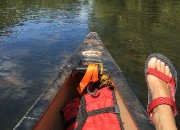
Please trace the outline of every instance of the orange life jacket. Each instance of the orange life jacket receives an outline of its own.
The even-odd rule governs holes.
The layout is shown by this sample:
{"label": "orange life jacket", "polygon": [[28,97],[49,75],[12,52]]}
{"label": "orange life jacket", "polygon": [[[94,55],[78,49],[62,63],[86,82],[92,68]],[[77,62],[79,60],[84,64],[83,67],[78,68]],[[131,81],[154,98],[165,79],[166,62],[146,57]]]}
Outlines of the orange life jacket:
{"label": "orange life jacket", "polygon": [[109,87],[104,87],[99,90],[95,96],[89,95],[88,93],[80,97],[73,99],[69,102],[66,105],[63,110],[63,113],[65,125],[67,130],[123,130],[123,126],[121,121],[120,114],[119,105],[118,107],[114,91]]}

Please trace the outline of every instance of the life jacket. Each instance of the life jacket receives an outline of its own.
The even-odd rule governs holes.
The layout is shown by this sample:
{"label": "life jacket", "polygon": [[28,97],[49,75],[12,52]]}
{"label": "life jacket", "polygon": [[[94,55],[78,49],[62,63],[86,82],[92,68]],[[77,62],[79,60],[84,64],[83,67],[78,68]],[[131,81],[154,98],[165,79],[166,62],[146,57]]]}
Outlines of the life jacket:
{"label": "life jacket", "polygon": [[99,90],[95,96],[88,94],[88,93],[80,97],[73,99],[66,104],[62,111],[63,113],[65,126],[67,130],[123,130],[123,124],[120,117],[120,110],[116,100],[115,93],[113,89],[109,87],[104,87]]}

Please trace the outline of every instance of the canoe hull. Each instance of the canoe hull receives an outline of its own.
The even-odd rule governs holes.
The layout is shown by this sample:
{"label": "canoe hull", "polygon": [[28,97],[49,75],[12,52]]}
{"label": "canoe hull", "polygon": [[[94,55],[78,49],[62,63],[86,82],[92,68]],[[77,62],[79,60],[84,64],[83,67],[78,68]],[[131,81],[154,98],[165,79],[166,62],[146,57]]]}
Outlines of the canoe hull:
{"label": "canoe hull", "polygon": [[[101,62],[104,66],[104,69],[111,73],[110,75],[116,88],[116,94],[122,115],[122,117],[124,113],[124,120],[126,128],[132,128],[133,124],[137,129],[148,130],[154,129],[150,123],[146,113],[137,98],[131,90],[122,74],[122,72],[109,53],[104,46],[102,42],[98,36],[96,32],[90,32],[87,36],[82,44],[78,48],[70,58],[62,67],[59,73],[52,83],[48,87],[32,106],[26,114],[16,126],[14,129],[17,130],[24,129],[28,130],[32,129],[45,130],[43,129],[49,130],[64,129],[62,118],[59,114],[59,111],[63,108],[67,101],[79,95],[78,94],[76,88],[81,80],[84,74],[83,72],[74,72],[73,70],[82,63],[82,59],[86,59],[86,62],[90,62],[97,61]],[[131,123],[125,123],[129,121]]]}

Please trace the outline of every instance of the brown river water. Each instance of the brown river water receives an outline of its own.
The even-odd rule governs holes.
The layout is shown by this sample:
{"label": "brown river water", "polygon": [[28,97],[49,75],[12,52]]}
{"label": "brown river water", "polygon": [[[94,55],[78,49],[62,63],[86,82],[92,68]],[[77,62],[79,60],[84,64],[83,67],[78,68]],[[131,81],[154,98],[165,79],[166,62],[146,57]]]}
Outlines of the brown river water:
{"label": "brown river water", "polygon": [[[62,64],[67,60],[89,32],[94,31],[98,33],[107,48],[121,69],[128,83],[139,100],[145,109],[147,104],[147,88],[144,76],[144,64],[148,55],[154,52],[162,53],[170,58],[176,68],[179,76],[180,74],[180,0],[175,0],[171,1],[167,0],[162,0],[158,1],[154,0],[150,1],[146,0],[110,0],[37,0],[1,0],[0,3],[0,130],[11,130],[28,110],[38,97],[53,79],[57,74]],[[177,90],[176,96],[178,109],[180,112],[180,90]],[[180,130],[180,118],[179,116],[175,119]]]}

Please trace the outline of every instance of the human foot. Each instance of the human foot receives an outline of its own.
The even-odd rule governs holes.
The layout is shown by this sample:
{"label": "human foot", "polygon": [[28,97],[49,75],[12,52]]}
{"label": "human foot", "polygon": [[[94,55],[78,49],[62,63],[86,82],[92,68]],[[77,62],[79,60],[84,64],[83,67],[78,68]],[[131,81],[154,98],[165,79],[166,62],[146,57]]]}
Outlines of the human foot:
{"label": "human foot", "polygon": [[[149,74],[147,76],[147,82],[151,93],[152,99],[152,100],[159,97],[169,97],[169,99],[171,95],[170,94],[170,89],[167,83],[159,78],[153,75]],[[172,75],[168,66],[166,66],[164,62],[162,62],[156,58],[155,59],[154,57],[150,59],[148,63],[148,68],[156,69],[161,72],[170,77],[171,79]]]}
{"label": "human foot", "polygon": [[[170,68],[163,62],[152,56],[147,60],[149,61],[145,64],[147,64],[145,68],[147,71],[146,75],[147,79],[148,87],[149,87],[150,95],[149,100],[151,101],[152,99],[152,103],[150,103],[148,109],[149,109],[148,112],[153,123],[155,124],[157,130],[158,129],[162,129],[160,130],[167,129],[177,130],[175,123],[174,116],[173,114],[177,114],[172,112],[176,110],[175,109],[175,105],[174,101],[175,101],[174,97],[175,93],[175,88],[174,90],[175,82],[174,85],[169,81],[172,79],[172,74]],[[172,111],[172,108],[174,108],[174,110]],[[162,57],[162,55],[159,56]]]}

